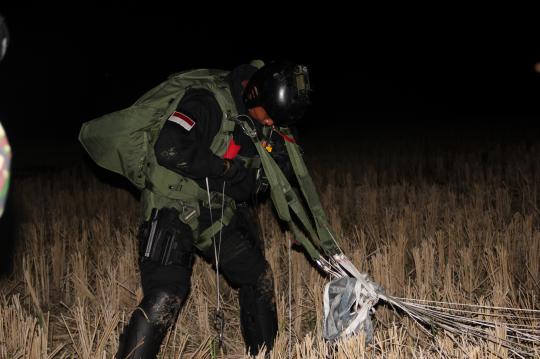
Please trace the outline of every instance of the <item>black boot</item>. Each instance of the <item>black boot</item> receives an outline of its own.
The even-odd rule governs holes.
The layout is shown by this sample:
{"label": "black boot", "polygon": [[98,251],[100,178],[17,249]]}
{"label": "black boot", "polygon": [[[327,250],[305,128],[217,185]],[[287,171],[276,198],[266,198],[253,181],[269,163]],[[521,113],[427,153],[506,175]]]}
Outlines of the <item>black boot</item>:
{"label": "black boot", "polygon": [[115,357],[117,359],[152,359],[156,357],[167,330],[176,319],[182,303],[181,298],[177,296],[164,292],[158,292],[144,297],[140,305],[133,313],[129,323],[121,336],[118,352]]}
{"label": "black boot", "polygon": [[240,288],[239,299],[241,310],[240,316],[242,333],[247,347],[251,355],[257,355],[264,344],[268,353],[272,349],[277,332],[278,326],[273,284],[272,272],[268,265],[266,271],[260,276],[256,285],[250,286],[244,286]]}

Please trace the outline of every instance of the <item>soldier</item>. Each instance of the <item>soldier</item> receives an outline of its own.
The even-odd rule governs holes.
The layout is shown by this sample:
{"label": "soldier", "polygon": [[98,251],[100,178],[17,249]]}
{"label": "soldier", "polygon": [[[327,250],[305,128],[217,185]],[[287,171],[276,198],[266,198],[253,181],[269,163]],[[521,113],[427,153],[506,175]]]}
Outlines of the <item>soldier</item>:
{"label": "soldier", "polygon": [[[125,112],[109,115],[119,123],[121,115],[132,124],[140,121],[147,134],[151,147],[150,154],[133,154],[137,149],[132,143],[143,142],[143,137],[133,138],[134,131],[127,127],[131,139],[108,151],[98,145],[96,151],[92,149],[101,134],[93,133],[91,125],[81,130],[81,140],[95,161],[105,167],[127,175],[142,191],[141,200],[143,221],[139,233],[140,269],[144,298],[135,311],[121,338],[117,358],[155,358],[167,330],[174,322],[189,291],[193,256],[197,252],[216,267],[239,292],[241,327],[246,346],[252,355],[256,355],[262,346],[271,349],[277,332],[277,321],[272,270],[265,259],[256,211],[256,197],[267,185],[255,141],[260,141],[287,177],[291,178],[293,173],[284,141],[293,141],[292,136],[282,133],[278,128],[288,127],[301,117],[309,104],[309,82],[307,68],[287,62],[274,62],[265,66],[260,60],[247,65],[242,65],[229,72],[214,70],[198,70],[171,76],[169,80],[147,93]],[[108,116],[95,122],[98,133],[103,130],[104,124],[113,123]],[[115,156],[127,146],[132,146],[119,162]],[[143,162],[129,166],[130,158],[146,157]],[[113,169],[112,161],[123,163]],[[149,121],[145,116],[155,117],[156,121]],[[219,312],[216,319],[223,319]]]}

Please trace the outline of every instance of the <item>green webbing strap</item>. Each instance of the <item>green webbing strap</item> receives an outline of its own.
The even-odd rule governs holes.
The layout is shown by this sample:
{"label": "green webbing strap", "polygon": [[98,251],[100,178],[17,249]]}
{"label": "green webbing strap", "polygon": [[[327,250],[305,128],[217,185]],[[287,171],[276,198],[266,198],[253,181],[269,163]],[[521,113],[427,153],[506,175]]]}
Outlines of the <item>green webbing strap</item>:
{"label": "green webbing strap", "polygon": [[[331,227],[316,190],[311,177],[308,171],[300,151],[299,147],[296,143],[285,141],[286,148],[297,179],[300,185],[301,190],[307,203],[315,222],[316,227],[321,246],[327,254],[337,254],[339,251],[335,242],[336,235],[332,232]],[[292,134],[288,128],[280,128],[281,132],[288,137],[293,138]]]}
{"label": "green webbing strap", "polygon": [[213,237],[222,229],[221,225],[225,226],[229,224],[231,220],[235,213],[231,206],[227,205],[224,211],[222,219],[216,221],[209,227],[202,232],[199,236],[197,241],[197,245],[199,249],[205,249],[211,247]]}
{"label": "green webbing strap", "polygon": [[[208,201],[208,195],[206,191],[197,185],[197,183],[191,179],[185,178],[177,187],[171,188],[166,197],[188,203],[196,203],[200,201],[204,203]],[[200,249],[203,250],[209,247],[212,243],[213,236],[220,231],[222,223],[224,226],[229,224],[235,212],[234,208],[231,204],[232,200],[221,199],[225,201],[225,207],[223,216],[223,220],[217,220],[209,227],[202,232],[195,240],[195,246]],[[198,222],[197,217],[192,217],[194,218],[186,223],[197,233]],[[151,182],[147,187],[152,190]]]}
{"label": "green webbing strap", "polygon": [[311,239],[318,245],[318,241],[317,234],[313,227],[305,210],[298,196],[289,183],[279,167],[267,151],[262,146],[257,139],[255,145],[260,155],[265,174],[270,185],[271,197],[279,217],[283,221],[287,222],[297,241],[302,244],[312,259],[317,260],[320,256],[319,252],[293,221],[289,209],[291,208],[304,227]]}
{"label": "green webbing strap", "polygon": [[292,221],[288,223],[290,230],[292,231],[295,238],[305,249],[313,260],[317,260],[320,256],[319,252],[309,240],[298,226]]}
{"label": "green webbing strap", "polygon": [[[296,145],[296,149],[288,150],[290,156],[296,157],[294,161],[291,159],[295,171],[300,178],[299,181],[303,193],[309,206],[314,205],[315,207],[310,209],[316,224],[316,231],[314,228],[310,217],[303,205],[297,193],[293,190],[285,176],[277,164],[268,152],[264,149],[256,135],[251,136],[259,155],[267,178],[270,185],[271,197],[277,212],[279,218],[288,223],[289,227],[298,241],[302,244],[312,259],[317,260],[320,256],[320,251],[314,246],[318,247],[328,254],[333,254],[337,252],[336,247],[330,235],[328,222],[321,205],[302,158]],[[293,221],[289,209],[291,209],[303,226],[309,237],[309,240],[302,231]],[[249,130],[249,124],[244,123]],[[307,176],[308,181],[304,180]]]}

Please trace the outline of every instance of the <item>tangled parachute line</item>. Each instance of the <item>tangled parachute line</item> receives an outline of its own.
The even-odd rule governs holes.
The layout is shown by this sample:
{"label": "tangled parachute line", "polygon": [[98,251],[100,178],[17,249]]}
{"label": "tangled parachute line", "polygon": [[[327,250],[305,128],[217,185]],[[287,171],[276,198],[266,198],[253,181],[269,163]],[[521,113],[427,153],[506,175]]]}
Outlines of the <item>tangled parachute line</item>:
{"label": "tangled parachute line", "polygon": [[[388,306],[399,314],[405,315],[412,319],[429,338],[435,339],[437,333],[449,337],[461,350],[466,351],[455,338],[457,337],[470,344],[490,343],[505,349],[512,355],[519,358],[539,357],[540,349],[540,310],[470,304],[396,297],[384,293],[383,289],[369,278],[368,274],[360,272],[342,252],[327,259],[320,258],[318,262],[319,267],[330,275],[332,279],[324,288],[324,316],[323,335],[326,340],[333,340],[363,332],[369,343],[373,337],[373,326],[371,320],[376,305],[381,304]],[[499,356],[494,350],[493,355]]]}

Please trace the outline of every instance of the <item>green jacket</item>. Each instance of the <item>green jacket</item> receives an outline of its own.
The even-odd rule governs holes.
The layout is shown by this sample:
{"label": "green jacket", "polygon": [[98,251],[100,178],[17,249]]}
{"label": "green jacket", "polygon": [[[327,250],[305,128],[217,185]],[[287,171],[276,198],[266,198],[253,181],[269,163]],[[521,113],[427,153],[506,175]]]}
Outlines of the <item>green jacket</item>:
{"label": "green jacket", "polygon": [[[211,242],[212,232],[216,232],[216,226],[200,233],[197,219],[200,212],[199,202],[208,202],[208,196],[205,190],[200,187],[193,180],[159,165],[156,160],[153,147],[159,133],[165,122],[176,109],[185,92],[191,88],[205,89],[213,93],[223,113],[220,129],[213,140],[210,149],[216,156],[222,157],[226,150],[236,123],[231,119],[237,112],[229,87],[225,80],[227,71],[200,69],[172,75],[164,82],[147,92],[130,107],[101,117],[83,124],[79,137],[80,141],[94,161],[101,166],[126,177],[138,188],[142,190],[141,201],[143,218],[148,219],[152,208],[170,207],[178,209],[181,214],[181,220],[190,225],[195,234],[195,245],[201,249],[207,248]],[[234,202],[229,198],[224,198],[227,207],[223,220],[227,225],[234,211]],[[212,201],[220,202],[210,204],[221,206],[221,197],[213,193]]]}

